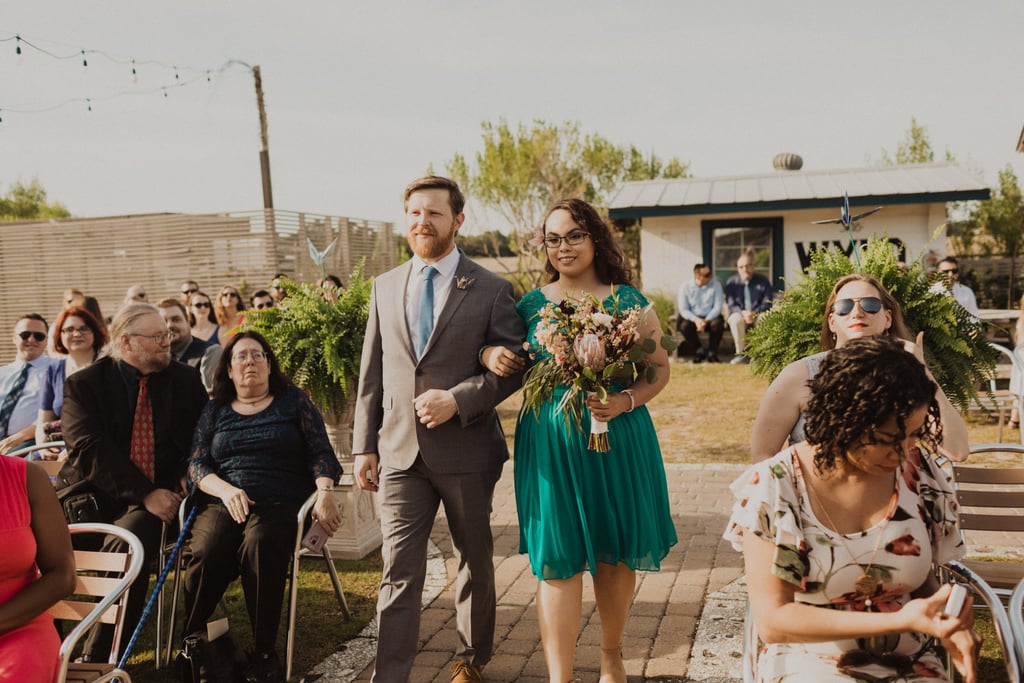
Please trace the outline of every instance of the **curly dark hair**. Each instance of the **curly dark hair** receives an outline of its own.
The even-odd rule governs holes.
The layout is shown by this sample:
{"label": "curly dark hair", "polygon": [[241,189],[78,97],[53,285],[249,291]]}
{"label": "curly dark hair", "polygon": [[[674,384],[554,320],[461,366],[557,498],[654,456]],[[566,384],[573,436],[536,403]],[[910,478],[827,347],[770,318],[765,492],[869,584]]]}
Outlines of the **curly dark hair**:
{"label": "curly dark hair", "polygon": [[[544,225],[553,212],[560,210],[566,210],[574,222],[589,233],[595,251],[593,264],[599,280],[604,284],[631,284],[631,272],[626,266],[622,250],[608,225],[591,205],[581,199],[563,199],[551,206],[545,216]],[[549,277],[549,281],[553,282],[559,280],[559,274],[548,258],[545,265],[545,270]]]}
{"label": "curly dark hair", "polygon": [[229,405],[238,396],[234,383],[228,375],[228,369],[232,361],[234,347],[241,341],[245,339],[252,339],[258,342],[266,355],[270,367],[269,374],[269,390],[272,397],[280,394],[290,385],[290,381],[283,373],[272,349],[267,341],[260,333],[253,331],[244,331],[236,334],[225,345],[214,374],[213,400],[221,405]]}
{"label": "curly dark hair", "polygon": [[853,340],[825,357],[816,376],[808,382],[812,394],[805,410],[805,436],[808,443],[818,448],[813,462],[820,472],[835,469],[837,459],[846,460],[847,453],[859,446],[872,443],[872,433],[890,419],[895,418],[899,442],[906,438],[905,421],[916,409],[927,405],[928,411],[919,440],[933,453],[942,440],[939,406],[935,398],[937,386],[927,375],[924,367],[917,358],[905,350],[901,342],[887,337],[878,336]]}

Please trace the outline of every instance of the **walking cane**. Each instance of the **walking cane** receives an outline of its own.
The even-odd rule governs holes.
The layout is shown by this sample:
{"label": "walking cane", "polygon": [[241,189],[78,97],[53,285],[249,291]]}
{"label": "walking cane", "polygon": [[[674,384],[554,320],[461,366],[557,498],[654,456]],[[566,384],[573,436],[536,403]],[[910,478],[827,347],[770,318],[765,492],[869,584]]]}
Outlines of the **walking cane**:
{"label": "walking cane", "polygon": [[[193,522],[199,506],[193,506],[183,524],[178,537],[160,574],[132,635],[117,665],[117,670],[113,673],[122,672],[141,632],[149,616],[163,586],[170,569],[173,565],[185,538]],[[107,680],[115,681],[120,680],[115,676]]]}

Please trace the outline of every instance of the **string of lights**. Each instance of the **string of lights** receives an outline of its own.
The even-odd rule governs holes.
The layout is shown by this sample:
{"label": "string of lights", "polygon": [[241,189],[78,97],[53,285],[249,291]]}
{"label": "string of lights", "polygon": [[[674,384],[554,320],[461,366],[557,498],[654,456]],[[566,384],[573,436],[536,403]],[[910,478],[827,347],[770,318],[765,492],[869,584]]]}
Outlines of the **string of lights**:
{"label": "string of lights", "polygon": [[[17,33],[0,30],[0,43],[14,42],[14,52],[17,59],[22,60],[27,49],[54,60],[65,61],[80,58],[82,70],[94,68],[89,66],[89,59],[95,56],[115,65],[130,68],[130,79],[133,85],[131,89],[72,97],[45,104],[7,104],[0,102],[0,124],[4,113],[33,114],[53,111],[72,104],[84,105],[91,113],[93,102],[108,101],[122,97],[159,94],[167,99],[170,91],[199,83],[211,83],[216,78],[227,77],[229,71],[237,67],[251,73],[253,67],[244,61],[231,59],[216,68],[203,68],[175,65],[153,59],[141,60],[114,55],[104,50],[83,48],[65,52],[44,48],[39,41],[29,40]],[[145,67],[149,70],[164,70],[163,83],[149,87],[139,87],[139,67]]]}

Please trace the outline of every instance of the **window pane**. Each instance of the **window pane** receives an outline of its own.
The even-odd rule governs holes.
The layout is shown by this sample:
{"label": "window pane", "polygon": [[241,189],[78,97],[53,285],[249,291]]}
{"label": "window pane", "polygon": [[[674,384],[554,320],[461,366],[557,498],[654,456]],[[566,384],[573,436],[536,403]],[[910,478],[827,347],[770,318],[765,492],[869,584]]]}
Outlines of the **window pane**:
{"label": "window pane", "polygon": [[715,276],[724,283],[728,278],[736,273],[736,262],[744,252],[752,252],[755,271],[771,280],[773,271],[772,256],[772,229],[768,227],[729,227],[714,229],[712,233],[712,254]]}

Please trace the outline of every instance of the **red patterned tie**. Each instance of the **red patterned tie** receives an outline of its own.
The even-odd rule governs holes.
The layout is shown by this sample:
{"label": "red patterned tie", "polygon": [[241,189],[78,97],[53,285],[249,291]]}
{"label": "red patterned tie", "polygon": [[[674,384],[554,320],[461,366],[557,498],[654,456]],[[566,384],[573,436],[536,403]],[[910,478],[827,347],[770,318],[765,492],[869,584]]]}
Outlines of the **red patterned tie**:
{"label": "red patterned tie", "polygon": [[148,377],[139,375],[139,390],[132,431],[130,459],[152,482],[155,478],[154,435],[152,406],[149,398],[147,385]]}

